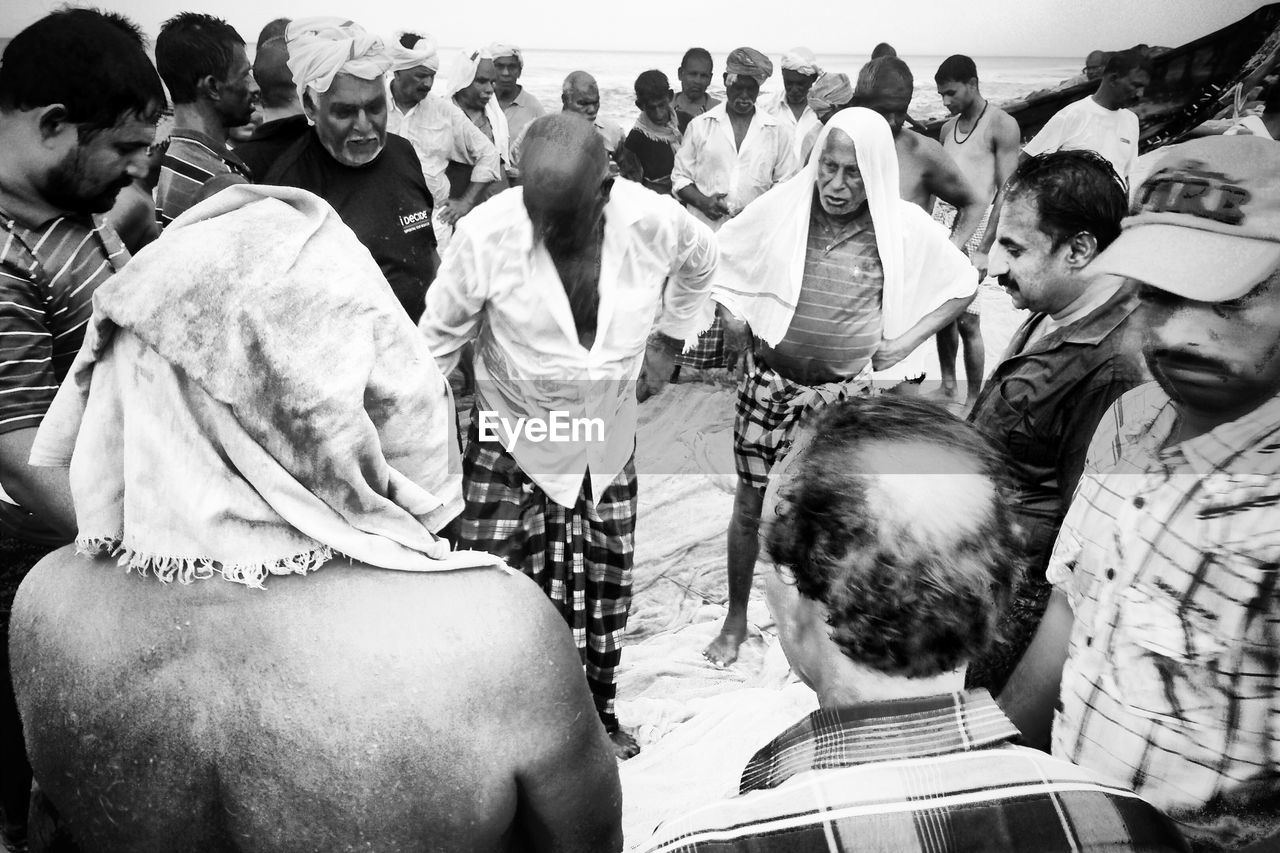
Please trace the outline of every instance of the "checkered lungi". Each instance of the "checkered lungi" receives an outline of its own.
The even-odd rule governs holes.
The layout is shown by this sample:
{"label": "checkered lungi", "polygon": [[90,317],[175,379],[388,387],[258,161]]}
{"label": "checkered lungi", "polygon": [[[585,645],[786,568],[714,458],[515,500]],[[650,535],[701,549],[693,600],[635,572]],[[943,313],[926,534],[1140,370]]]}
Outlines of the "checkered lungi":
{"label": "checkered lungi", "polygon": [[695,369],[709,369],[735,366],[726,362],[726,356],[724,348],[724,333],[721,321],[717,316],[709,328],[697,340],[692,348],[676,357],[675,365]]}
{"label": "checkered lungi", "polygon": [[496,442],[479,442],[474,415],[463,462],[465,508],[460,521],[460,546],[494,553],[535,580],[567,621],[580,654],[596,708],[608,732],[619,728],[614,709],[616,690],[614,679],[629,614],[638,487],[633,457],[605,491],[599,502],[593,505],[587,477],[572,509],[553,502],[519,467],[517,461]]}
{"label": "checkered lungi", "polygon": [[[943,200],[936,199],[932,218],[945,226],[949,232],[954,232],[955,223],[958,216],[958,209]],[[963,248],[966,256],[970,256],[979,249],[988,227],[993,207],[988,206],[977,229],[965,244]],[[965,313],[975,315],[980,315],[979,300],[975,298],[966,308]]]}
{"label": "checkered lungi", "polygon": [[748,368],[739,382],[734,425],[734,448],[735,466],[740,480],[755,488],[765,489],[770,469],[789,449],[803,422],[810,413],[837,401],[873,393],[869,369],[853,378],[810,387],[786,379],[769,367],[757,356],[751,355],[748,362]]}

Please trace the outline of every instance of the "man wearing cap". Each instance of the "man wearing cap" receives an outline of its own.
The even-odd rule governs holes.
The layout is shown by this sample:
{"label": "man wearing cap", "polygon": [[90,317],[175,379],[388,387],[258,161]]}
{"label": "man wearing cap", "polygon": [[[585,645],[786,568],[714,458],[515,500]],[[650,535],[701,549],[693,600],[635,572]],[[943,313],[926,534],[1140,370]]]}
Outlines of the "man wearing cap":
{"label": "man wearing cap", "polygon": [[820,125],[817,114],[809,103],[809,93],[822,72],[816,61],[813,51],[805,47],[795,47],[783,54],[781,65],[783,91],[771,99],[767,108],[784,126],[790,128],[797,157],[800,157],[801,148],[806,137]]}
{"label": "man wearing cap", "polygon": [[[730,52],[723,77],[726,88],[726,102],[691,120],[676,155],[672,176],[673,190],[694,216],[716,230],[770,188],[794,175],[800,166],[790,130],[769,112],[755,108],[761,85],[771,76],[774,67],[766,55],[747,46]],[[730,341],[726,352],[723,330],[718,320],[693,349],[679,356],[677,365],[700,369],[731,365],[746,341]]]}
{"label": "man wearing cap", "polygon": [[421,314],[425,292],[434,277],[437,261],[432,220],[434,204],[412,145],[401,137],[387,134],[388,98],[384,76],[394,60],[382,39],[343,18],[309,18],[292,21],[287,30],[288,61],[306,115],[313,129],[282,153],[260,182],[309,190],[329,202],[372,255],[407,313],[416,322]]}
{"label": "man wearing cap", "polygon": [[[388,131],[410,140],[421,163],[424,178],[432,194],[435,207],[435,222],[442,245],[453,224],[478,204],[490,186],[502,177],[500,160],[495,146],[464,113],[450,101],[430,94],[439,65],[434,39],[406,31],[391,48],[393,60],[388,119]],[[450,163],[466,174],[466,182],[454,194],[449,177]]]}
{"label": "man wearing cap", "polygon": [[1052,723],[1052,753],[1126,785],[1176,819],[1199,849],[1237,848],[1261,838],[1280,841],[1280,733],[1280,661],[1275,634],[1280,608],[1276,587],[1280,523],[1280,225],[1280,148],[1267,139],[1210,137],[1175,146],[1138,190],[1132,214],[1116,242],[1091,265],[1098,271],[1138,279],[1143,355],[1156,380],[1125,395],[1104,416],[1089,451],[1085,469],[1047,570],[1055,591],[1036,637],[1000,699],[1031,744],[1045,743]]}
{"label": "man wearing cap", "polygon": [[523,70],[523,53],[517,45],[495,42],[489,46],[489,52],[493,59],[495,74],[494,97],[506,117],[511,138],[516,139],[531,121],[547,113],[543,103],[518,82]]}

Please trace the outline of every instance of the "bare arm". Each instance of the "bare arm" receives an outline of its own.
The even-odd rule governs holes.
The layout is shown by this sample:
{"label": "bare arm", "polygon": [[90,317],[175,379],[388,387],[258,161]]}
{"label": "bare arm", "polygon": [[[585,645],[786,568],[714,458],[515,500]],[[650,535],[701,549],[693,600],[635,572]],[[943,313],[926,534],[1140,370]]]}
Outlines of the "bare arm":
{"label": "bare arm", "polygon": [[929,166],[924,175],[925,190],[956,208],[958,212],[951,239],[953,244],[962,249],[980,225],[986,206],[985,202],[952,158],[939,143],[927,146]]}
{"label": "bare arm", "polygon": [[922,318],[906,332],[891,340],[885,340],[872,358],[872,368],[878,371],[887,369],[898,363],[962,314],[975,297],[977,293],[950,299]]}
{"label": "bare arm", "polygon": [[984,236],[978,251],[970,257],[984,278],[988,267],[987,257],[994,242],[1003,200],[1003,188],[1026,155],[1022,154],[1020,146],[1021,139],[1019,126],[1013,118],[1006,114],[996,123],[993,134],[993,143],[995,162],[995,181],[998,188]]}
{"label": "bare arm", "polygon": [[[1002,185],[993,203],[991,213],[988,219],[987,229],[978,251],[971,256],[975,266],[983,270],[988,269],[987,257],[995,241],[1004,198],[1004,185]],[[1025,153],[1020,153],[1018,160],[1018,164],[1029,158]]]}
{"label": "bare arm", "polygon": [[503,694],[518,697],[522,720],[514,729],[526,752],[516,774],[519,801],[517,819],[532,850],[554,853],[605,853],[622,849],[621,812],[621,790],[616,761],[608,738],[596,712],[582,672],[581,663],[567,627],[539,590],[530,586],[530,593],[541,599],[528,601],[534,624],[518,645],[525,651],[510,669],[520,681]]}
{"label": "bare arm", "polygon": [[69,484],[68,469],[59,467],[35,467],[28,464],[30,449],[38,429],[33,427],[0,434],[0,483],[6,492],[25,509],[59,532],[74,538],[77,524]]}
{"label": "bare arm", "polygon": [[1074,616],[1065,594],[1055,588],[1033,640],[997,700],[1003,710],[1022,733],[1024,745],[1048,750],[1054,709],[1058,699]]}

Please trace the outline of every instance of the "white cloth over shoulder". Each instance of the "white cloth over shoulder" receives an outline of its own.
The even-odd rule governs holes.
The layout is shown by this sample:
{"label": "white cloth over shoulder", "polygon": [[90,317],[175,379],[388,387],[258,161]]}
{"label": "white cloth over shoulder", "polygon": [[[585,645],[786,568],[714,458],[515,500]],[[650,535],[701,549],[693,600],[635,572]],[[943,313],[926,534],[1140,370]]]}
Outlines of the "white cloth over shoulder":
{"label": "white cloth over shoulder", "polygon": [[309,87],[320,93],[327,92],[338,73],[347,73],[362,79],[378,79],[391,68],[392,58],[383,40],[349,20],[337,17],[313,17],[294,20],[286,30],[288,57],[287,63],[301,98]]}
{"label": "white cloth over shoulder", "polygon": [[[951,299],[973,296],[977,287],[977,273],[962,252],[950,243],[946,231],[918,206],[900,199],[897,157],[888,125],[879,115],[862,107],[837,112],[819,135],[813,151],[821,153],[832,130],[840,130],[854,141],[858,164],[865,186],[883,272],[882,318],[885,339],[901,336],[923,317]],[[713,284],[713,298],[750,324],[753,333],[774,347],[784,338],[794,314],[802,285],[810,217],[820,156],[813,156],[798,174],[763,195],[718,231],[722,259]],[[917,351],[896,366],[876,375],[881,379],[912,378],[923,374],[923,354]]]}
{"label": "white cloth over shoulder", "polygon": [[382,568],[421,572],[500,563],[496,557],[478,552],[451,552],[447,541],[432,535],[462,510],[460,466],[449,388],[367,249],[323,200],[299,189],[242,185],[225,190],[186,212],[94,295],[94,313],[82,347],[43,422],[31,451],[31,464],[69,468],[81,551],[111,554],[139,572],[185,581],[216,575],[257,588],[271,574],[306,574],[338,554]]}

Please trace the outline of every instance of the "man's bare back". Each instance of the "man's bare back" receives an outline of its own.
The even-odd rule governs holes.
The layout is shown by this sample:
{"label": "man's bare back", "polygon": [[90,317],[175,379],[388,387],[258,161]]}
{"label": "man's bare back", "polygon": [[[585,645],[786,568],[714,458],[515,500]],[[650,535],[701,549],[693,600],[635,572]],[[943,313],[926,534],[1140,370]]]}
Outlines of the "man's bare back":
{"label": "man's bare back", "polygon": [[900,195],[903,199],[918,205],[931,213],[933,198],[939,198],[960,209],[979,203],[977,193],[939,142],[918,133],[904,129],[895,136],[895,148],[898,155]]}
{"label": "man's bare back", "polygon": [[620,796],[615,760],[594,710],[570,634],[541,591],[525,578],[495,569],[416,574],[331,563],[312,575],[271,577],[264,592],[214,578],[182,586],[122,573],[112,560],[79,558],[70,547],[51,555],[31,572],[19,592],[13,619],[15,684],[38,779],[83,849],[100,851],[235,850],[620,850]]}

